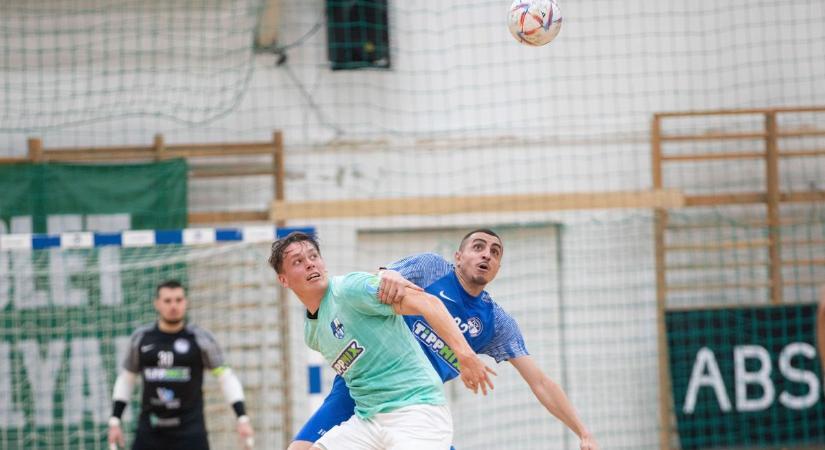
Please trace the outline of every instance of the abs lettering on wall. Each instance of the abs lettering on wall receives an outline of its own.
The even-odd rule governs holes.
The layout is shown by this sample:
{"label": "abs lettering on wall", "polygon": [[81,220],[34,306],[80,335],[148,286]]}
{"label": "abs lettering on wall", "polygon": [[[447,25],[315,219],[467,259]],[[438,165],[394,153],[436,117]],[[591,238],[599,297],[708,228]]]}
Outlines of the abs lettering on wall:
{"label": "abs lettering on wall", "polygon": [[825,443],[825,404],[822,398],[822,380],[818,355],[814,344],[816,305],[797,305],[670,312],[666,315],[674,409],[681,446],[684,450],[699,449],[792,446],[820,446]]}

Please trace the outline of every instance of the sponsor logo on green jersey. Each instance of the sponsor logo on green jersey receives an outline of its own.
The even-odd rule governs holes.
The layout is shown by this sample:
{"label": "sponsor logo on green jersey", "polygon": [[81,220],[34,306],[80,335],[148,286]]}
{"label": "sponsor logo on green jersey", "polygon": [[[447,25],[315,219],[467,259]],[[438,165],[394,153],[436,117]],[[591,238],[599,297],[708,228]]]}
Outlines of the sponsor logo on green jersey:
{"label": "sponsor logo on green jersey", "polygon": [[358,341],[353,339],[347,345],[344,349],[332,363],[332,367],[338,375],[343,376],[355,362],[364,352],[365,348],[358,343]]}

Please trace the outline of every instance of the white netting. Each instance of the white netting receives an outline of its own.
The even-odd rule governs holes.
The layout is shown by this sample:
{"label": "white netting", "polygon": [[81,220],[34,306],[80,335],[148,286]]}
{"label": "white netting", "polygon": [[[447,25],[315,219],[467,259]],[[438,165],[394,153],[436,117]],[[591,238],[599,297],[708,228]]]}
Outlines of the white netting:
{"label": "white netting", "polygon": [[[282,322],[274,276],[266,264],[268,245],[225,244],[201,247],[164,246],[130,249],[0,251],[0,321],[3,325],[0,346],[0,398],[0,448],[7,450],[22,448],[104,448],[106,423],[111,410],[111,392],[116,372],[121,366],[129,335],[140,325],[154,321],[156,316],[152,304],[155,286],[166,279],[178,279],[188,287],[189,319],[214,333],[230,363],[244,384],[248,408],[262,442],[282,442],[283,422],[282,368],[285,355],[280,332]],[[205,375],[207,423],[215,448],[229,448],[235,443],[233,415],[213,377]],[[126,410],[134,418],[136,403]],[[132,430],[133,422],[127,422],[126,430]]]}

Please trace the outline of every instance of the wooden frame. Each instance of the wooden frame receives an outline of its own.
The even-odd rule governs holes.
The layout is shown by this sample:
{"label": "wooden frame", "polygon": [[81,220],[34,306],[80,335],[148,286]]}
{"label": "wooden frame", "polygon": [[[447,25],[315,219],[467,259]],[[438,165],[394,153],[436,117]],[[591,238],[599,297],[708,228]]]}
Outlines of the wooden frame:
{"label": "wooden frame", "polygon": [[[190,164],[189,171],[189,179],[258,176],[269,176],[273,178],[273,198],[283,197],[283,140],[281,131],[275,131],[271,142],[184,144],[166,145],[162,135],[155,135],[151,146],[98,147],[82,148],[44,148],[40,138],[30,138],[28,142],[28,158],[0,158],[0,164],[33,162],[96,163],[104,163],[157,161],[177,158],[202,160],[212,158],[270,156],[272,163],[268,165],[240,162],[221,164]],[[270,216],[268,205],[262,205],[261,210],[188,212],[188,222],[191,226],[215,223],[259,221],[268,221]]]}
{"label": "wooden frame", "polygon": [[273,201],[271,219],[275,221],[355,217],[371,217],[413,215],[434,215],[468,213],[493,211],[506,212],[631,208],[677,208],[685,205],[683,195],[677,189],[664,190],[605,192],[558,194],[489,195],[483,196],[418,197],[373,199],[292,202],[282,200]]}
{"label": "wooden frame", "polygon": [[[666,189],[663,179],[663,165],[690,162],[748,159],[764,161],[766,183],[764,192],[737,192],[703,195],[684,194],[685,207],[709,207],[733,205],[762,204],[766,207],[765,223],[769,234],[767,241],[770,256],[771,302],[777,304],[782,302],[782,267],[779,230],[782,224],[780,209],[781,203],[796,203],[825,201],[825,193],[820,191],[792,192],[780,192],[779,161],[784,158],[815,157],[825,155],[824,149],[782,151],[779,147],[779,139],[790,137],[812,137],[825,135],[825,130],[808,128],[796,129],[779,129],[777,115],[795,113],[825,113],[825,107],[812,107],[670,112],[657,113],[653,117],[651,139],[654,189]],[[662,133],[662,121],[666,119],[715,116],[739,116],[743,115],[762,116],[764,121],[764,130],[760,132],[738,133],[724,133],[716,132],[691,135],[668,135]],[[745,152],[698,153],[669,155],[664,152],[663,147],[666,142],[698,142],[725,140],[737,140],[752,141],[758,138],[764,142],[764,149]],[[662,239],[664,251],[676,249],[672,245],[668,247]],[[664,265],[656,271],[668,270]],[[716,248],[710,242],[707,248]]]}
{"label": "wooden frame", "polygon": [[[679,245],[668,243],[668,230],[702,226],[669,227],[668,212],[663,208],[656,208],[654,228],[656,264],[660,399],[660,449],[667,450],[671,449],[673,404],[665,319],[666,312],[671,310],[667,303],[668,294],[673,292],[692,291],[698,292],[736,288],[758,288],[770,290],[771,305],[781,305],[783,287],[791,285],[808,285],[811,281],[785,281],[782,277],[782,267],[804,264],[823,265],[821,260],[805,260],[783,261],[780,249],[783,242],[780,233],[781,226],[787,222],[781,219],[781,203],[820,202],[825,201],[825,193],[817,191],[799,192],[780,192],[779,163],[782,158],[816,157],[825,155],[825,149],[803,150],[780,150],[779,138],[825,136],[825,130],[808,128],[798,129],[779,129],[777,115],[791,113],[825,113],[825,107],[802,107],[703,111],[667,112],[654,114],[651,126],[651,151],[653,188],[657,190],[668,190],[663,177],[663,166],[667,164],[748,159],[765,161],[765,189],[761,192],[735,192],[705,195],[684,194],[685,207],[722,207],[734,205],[765,204],[765,219],[757,225],[768,229],[768,237],[741,242],[710,242],[701,244]],[[667,271],[706,270],[704,265],[667,265],[667,252],[676,251],[698,252],[751,247],[765,247],[768,252],[767,260],[747,263],[767,267],[769,274],[768,280],[742,283],[705,285],[668,285]],[[684,134],[670,135],[662,133],[662,120],[692,117],[736,116],[739,115],[762,116],[764,121],[763,132],[734,133],[714,132],[689,135]],[[698,151],[693,153],[668,155],[663,148],[667,142],[696,142],[701,149],[701,143],[713,141],[743,141],[752,143],[762,140],[765,149],[740,152],[728,152],[710,153]],[[690,309],[682,307],[673,310]]]}

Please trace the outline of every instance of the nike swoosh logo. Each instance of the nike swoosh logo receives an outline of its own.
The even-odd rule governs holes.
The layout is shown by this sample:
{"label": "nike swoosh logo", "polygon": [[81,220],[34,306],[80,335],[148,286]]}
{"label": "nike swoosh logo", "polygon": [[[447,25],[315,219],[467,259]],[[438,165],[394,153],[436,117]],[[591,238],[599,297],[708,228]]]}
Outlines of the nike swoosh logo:
{"label": "nike swoosh logo", "polygon": [[147,344],[140,347],[141,352],[147,352],[154,348],[154,344]]}
{"label": "nike swoosh logo", "polygon": [[451,301],[449,302],[457,303],[456,300],[453,299],[446,295],[442,289],[439,293],[439,296],[446,300]]}

